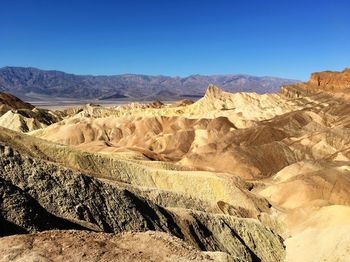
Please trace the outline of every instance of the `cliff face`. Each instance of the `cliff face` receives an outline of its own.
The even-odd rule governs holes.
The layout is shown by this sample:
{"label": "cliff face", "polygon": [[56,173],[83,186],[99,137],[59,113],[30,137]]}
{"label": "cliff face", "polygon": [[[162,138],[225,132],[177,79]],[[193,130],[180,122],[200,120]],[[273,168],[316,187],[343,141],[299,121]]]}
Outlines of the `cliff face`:
{"label": "cliff face", "polygon": [[341,90],[350,89],[350,68],[348,68],[340,72],[331,72],[333,71],[317,72],[312,74],[308,83],[310,86],[315,87],[326,90],[333,91]]}
{"label": "cliff face", "polygon": [[322,96],[327,96],[330,100],[330,97],[334,98],[348,101],[350,98],[350,68],[347,68],[340,72],[334,71],[315,72],[311,74],[309,81],[290,85],[283,86],[280,90],[280,94],[292,99],[311,95],[322,92]]}

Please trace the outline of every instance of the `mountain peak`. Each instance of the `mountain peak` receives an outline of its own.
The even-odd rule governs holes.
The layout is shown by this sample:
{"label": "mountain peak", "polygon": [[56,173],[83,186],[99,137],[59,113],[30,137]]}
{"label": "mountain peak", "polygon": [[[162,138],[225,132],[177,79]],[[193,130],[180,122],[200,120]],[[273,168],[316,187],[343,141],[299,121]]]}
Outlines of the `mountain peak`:
{"label": "mountain peak", "polygon": [[218,87],[212,84],[209,84],[206,91],[205,96],[205,97],[210,98],[217,98],[222,95],[223,90],[222,90]]}

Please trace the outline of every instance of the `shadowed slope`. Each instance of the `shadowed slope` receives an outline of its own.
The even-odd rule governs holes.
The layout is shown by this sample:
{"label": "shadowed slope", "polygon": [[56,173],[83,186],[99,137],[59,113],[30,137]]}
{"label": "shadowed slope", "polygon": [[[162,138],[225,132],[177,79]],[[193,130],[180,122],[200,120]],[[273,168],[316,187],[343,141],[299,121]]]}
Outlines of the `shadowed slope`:
{"label": "shadowed slope", "polygon": [[[91,225],[98,230],[117,233],[134,230],[141,231],[151,230],[164,231],[184,239],[188,242],[202,250],[218,251],[222,250],[245,261],[254,261],[257,257],[263,261],[278,261],[284,256],[284,252],[281,240],[276,234],[256,221],[241,219],[223,215],[203,215],[199,212],[189,211],[177,211],[171,212],[155,204],[124,189],[120,189],[81,173],[41,160],[32,158],[22,154],[8,147],[1,147],[0,170],[1,177],[16,185],[20,186],[43,207],[52,213],[60,217],[85,224]],[[259,245],[254,244],[250,239],[259,231]],[[227,228],[220,227],[221,220],[226,222]],[[267,249],[273,242],[274,250]],[[213,235],[208,239],[207,234]]]}

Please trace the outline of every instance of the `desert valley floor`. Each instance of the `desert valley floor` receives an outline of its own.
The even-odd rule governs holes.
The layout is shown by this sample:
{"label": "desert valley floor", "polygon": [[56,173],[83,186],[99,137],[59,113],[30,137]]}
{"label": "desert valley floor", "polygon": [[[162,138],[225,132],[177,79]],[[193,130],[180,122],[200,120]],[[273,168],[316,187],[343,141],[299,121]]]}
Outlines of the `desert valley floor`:
{"label": "desert valley floor", "polygon": [[158,101],[151,103],[131,103],[127,105],[111,106],[86,105],[81,107],[59,110],[40,109],[9,94],[0,93],[0,261],[266,261],[349,261],[350,247],[350,68],[340,72],[324,72],[312,74],[310,81],[282,87],[277,94],[228,93],[213,85],[209,85],[205,96],[197,101],[184,100],[171,104],[164,104]]}

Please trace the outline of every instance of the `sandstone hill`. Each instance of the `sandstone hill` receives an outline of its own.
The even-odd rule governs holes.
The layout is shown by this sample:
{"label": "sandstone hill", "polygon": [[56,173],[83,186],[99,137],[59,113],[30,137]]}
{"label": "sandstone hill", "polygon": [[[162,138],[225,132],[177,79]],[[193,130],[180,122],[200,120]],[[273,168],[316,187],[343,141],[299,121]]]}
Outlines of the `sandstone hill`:
{"label": "sandstone hill", "polygon": [[[10,130],[0,122],[0,181],[1,223],[9,226],[0,229],[0,256],[5,261],[15,258],[19,261],[34,258],[66,260],[68,256],[80,260],[84,255],[92,261],[113,258],[128,261],[145,261],[157,258],[166,261],[346,261],[349,256],[350,207],[350,100],[346,95],[348,69],[341,72],[323,72],[313,74],[309,82],[283,86],[278,94],[230,93],[210,84],[204,96],[196,102],[184,101],[172,105],[159,102],[146,104],[136,103],[120,106],[104,107],[91,104],[79,109],[55,113],[60,119],[35,130]],[[43,252],[43,245],[50,247],[51,252]],[[17,126],[16,121],[4,121]]]}
{"label": "sandstone hill", "polygon": [[[94,231],[117,233],[129,231],[142,231],[153,230],[167,232],[186,241],[199,249],[225,252],[232,256],[244,261],[253,261],[257,258],[267,261],[279,261],[284,255],[283,243],[278,235],[257,221],[221,214],[207,213],[191,209],[177,208],[167,210],[153,202],[152,200],[138,195],[122,183],[117,183],[121,179],[113,175],[106,180],[102,174],[86,174],[52,163],[53,159],[49,162],[20,152],[7,145],[0,147],[1,158],[1,178],[7,181],[4,185],[3,195],[7,197],[2,199],[2,216],[7,224],[13,225],[14,229],[20,229],[25,232],[36,232],[44,229],[88,229]],[[46,159],[45,152],[40,153],[40,147],[45,145],[39,140],[25,137],[14,142],[1,136],[1,144],[15,144],[15,148],[31,151],[33,155],[40,154],[42,159]],[[42,218],[40,218],[44,208],[59,221],[48,225],[42,225]],[[52,144],[51,150],[55,147],[57,152],[64,150],[68,150]],[[17,209],[13,210],[13,204],[9,201],[21,203]],[[5,130],[1,132],[10,136],[17,134]],[[12,232],[2,232],[3,235],[17,233],[17,230]],[[32,142],[38,151],[31,150]],[[24,201],[17,198],[29,199]],[[230,237],[229,243],[226,238]]]}
{"label": "sandstone hill", "polygon": [[0,126],[2,126],[16,131],[25,132],[31,131],[37,129],[46,127],[54,123],[62,120],[62,115],[63,113],[55,112],[48,110],[36,108],[36,107],[29,103],[24,102],[18,98],[10,94],[6,93],[0,92]]}
{"label": "sandstone hill", "polygon": [[321,89],[334,91],[341,90],[350,89],[350,68],[346,68],[348,69],[345,69],[341,72],[335,72],[329,71],[317,73],[313,73],[311,76],[310,80],[307,85],[315,86]]}

